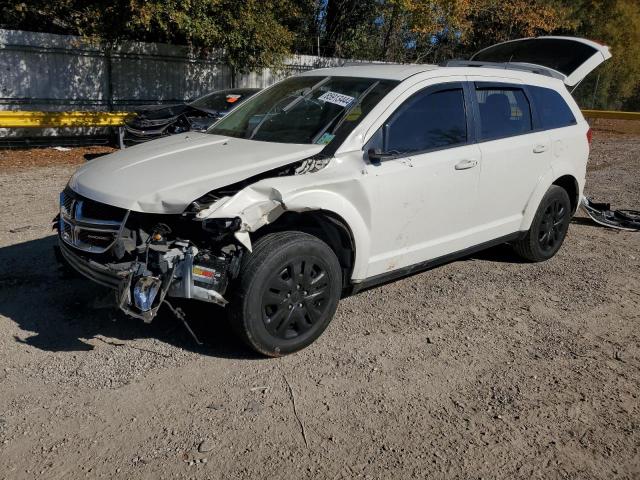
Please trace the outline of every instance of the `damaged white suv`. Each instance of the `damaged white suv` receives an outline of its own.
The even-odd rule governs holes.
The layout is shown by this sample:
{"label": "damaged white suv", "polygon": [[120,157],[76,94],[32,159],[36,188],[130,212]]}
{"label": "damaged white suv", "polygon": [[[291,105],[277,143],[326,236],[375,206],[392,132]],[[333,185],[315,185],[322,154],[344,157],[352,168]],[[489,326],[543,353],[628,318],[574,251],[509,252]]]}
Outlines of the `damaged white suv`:
{"label": "damaged white suv", "polygon": [[506,42],[479,52],[471,60],[443,65],[364,65],[316,70],[282,81],[256,95],[204,133],[186,133],[147,143],[95,160],[78,169],[62,194],[58,221],[60,258],[88,278],[116,290],[119,307],[130,315],[150,322],[170,296],[228,305],[235,328],[252,348],[271,357],[294,352],[312,343],[328,325],[342,296],[442,263],[492,245],[510,242],[525,259],[538,262],[552,257],[561,246],[584,186],[590,136],[589,127],[566,87],[574,85],[610,56],[608,48],[587,40],[558,37],[543,37]]}

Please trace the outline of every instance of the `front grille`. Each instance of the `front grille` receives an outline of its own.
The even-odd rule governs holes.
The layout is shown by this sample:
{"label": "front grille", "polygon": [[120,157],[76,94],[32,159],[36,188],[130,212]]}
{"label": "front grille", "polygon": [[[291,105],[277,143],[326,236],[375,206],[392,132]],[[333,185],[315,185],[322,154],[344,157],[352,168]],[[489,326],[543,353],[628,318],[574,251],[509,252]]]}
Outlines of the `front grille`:
{"label": "front grille", "polygon": [[68,188],[60,194],[60,219],[59,230],[61,239],[67,244],[80,250],[92,253],[104,253],[113,245],[118,238],[127,219],[129,211],[97,202],[80,196]]}
{"label": "front grille", "polygon": [[60,204],[61,210],[62,211],[66,213],[71,212],[72,205],[74,198],[73,196],[66,194],[66,191],[61,194]]}

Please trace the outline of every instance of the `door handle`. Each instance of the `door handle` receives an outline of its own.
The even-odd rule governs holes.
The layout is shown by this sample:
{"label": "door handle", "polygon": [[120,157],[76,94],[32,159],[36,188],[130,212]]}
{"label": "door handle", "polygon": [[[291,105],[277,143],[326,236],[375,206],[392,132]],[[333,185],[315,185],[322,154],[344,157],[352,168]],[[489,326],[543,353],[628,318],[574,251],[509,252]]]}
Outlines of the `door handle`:
{"label": "door handle", "polygon": [[455,165],[455,170],[464,170],[472,168],[478,165],[478,160],[472,159],[466,159],[468,160],[463,160],[459,162]]}
{"label": "door handle", "polygon": [[533,149],[533,153],[543,153],[547,151],[548,149],[548,145],[540,144],[536,145],[535,145]]}

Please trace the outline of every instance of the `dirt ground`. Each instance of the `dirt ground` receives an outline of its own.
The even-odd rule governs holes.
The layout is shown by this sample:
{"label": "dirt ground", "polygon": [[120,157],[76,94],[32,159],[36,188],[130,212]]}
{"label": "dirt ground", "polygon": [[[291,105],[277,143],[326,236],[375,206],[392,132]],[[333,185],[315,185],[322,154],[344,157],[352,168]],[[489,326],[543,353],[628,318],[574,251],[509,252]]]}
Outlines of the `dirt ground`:
{"label": "dirt ground", "polygon": [[[50,222],[56,211],[58,193],[85,153],[98,153],[79,148],[59,155],[50,149],[0,153],[0,479],[55,479],[106,478],[138,479],[343,478],[640,479],[640,234],[597,227],[580,214],[573,221],[565,245],[554,259],[540,264],[526,264],[502,247],[343,300],[328,331],[308,350],[282,359],[262,359],[249,354],[233,337],[219,310],[199,305],[186,306],[196,331],[207,343],[198,348],[178,322],[165,312],[149,326],[99,306],[105,291],[85,281],[62,279],[55,268]],[[618,208],[640,208],[640,135],[608,122],[598,124],[589,172],[587,193]]]}

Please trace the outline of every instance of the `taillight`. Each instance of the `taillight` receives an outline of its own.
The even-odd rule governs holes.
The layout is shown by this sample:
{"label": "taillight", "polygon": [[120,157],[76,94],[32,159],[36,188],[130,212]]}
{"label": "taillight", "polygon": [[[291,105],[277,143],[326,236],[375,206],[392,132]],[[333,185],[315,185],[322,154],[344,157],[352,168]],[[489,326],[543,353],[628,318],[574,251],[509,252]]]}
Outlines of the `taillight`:
{"label": "taillight", "polygon": [[591,146],[593,139],[593,132],[591,128],[589,128],[586,134],[587,138],[587,139],[589,146]]}

